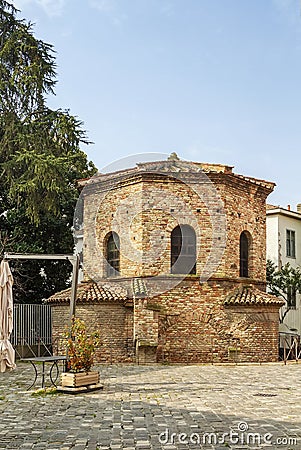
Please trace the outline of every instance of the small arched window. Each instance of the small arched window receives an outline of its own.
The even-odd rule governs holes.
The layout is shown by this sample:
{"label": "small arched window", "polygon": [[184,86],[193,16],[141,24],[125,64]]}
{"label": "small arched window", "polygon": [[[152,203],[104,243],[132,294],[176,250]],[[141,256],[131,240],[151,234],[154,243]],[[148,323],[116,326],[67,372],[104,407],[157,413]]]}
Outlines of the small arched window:
{"label": "small arched window", "polygon": [[194,230],[191,226],[187,225],[182,225],[174,228],[171,234],[171,274],[196,274],[196,235]]}
{"label": "small arched window", "polygon": [[240,236],[240,277],[249,277],[249,240],[246,232],[242,232]]}
{"label": "small arched window", "polygon": [[107,276],[110,277],[117,276],[119,275],[120,265],[120,243],[118,234],[114,232],[111,232],[107,235],[106,240],[106,249],[107,271]]}

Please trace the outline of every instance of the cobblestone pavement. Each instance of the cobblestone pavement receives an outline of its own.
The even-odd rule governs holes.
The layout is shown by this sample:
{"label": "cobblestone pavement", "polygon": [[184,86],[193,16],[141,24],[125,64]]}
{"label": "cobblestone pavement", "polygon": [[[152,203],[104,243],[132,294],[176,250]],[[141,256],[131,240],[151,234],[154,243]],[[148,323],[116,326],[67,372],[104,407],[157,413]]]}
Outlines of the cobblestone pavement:
{"label": "cobblestone pavement", "polygon": [[146,366],[99,366],[104,390],[77,395],[61,394],[33,396],[33,390],[25,391],[33,374],[30,364],[18,363],[17,370],[0,375],[0,449],[58,449],[62,450],[103,449],[214,449],[218,450],[233,449],[301,449],[301,364],[238,365]]}

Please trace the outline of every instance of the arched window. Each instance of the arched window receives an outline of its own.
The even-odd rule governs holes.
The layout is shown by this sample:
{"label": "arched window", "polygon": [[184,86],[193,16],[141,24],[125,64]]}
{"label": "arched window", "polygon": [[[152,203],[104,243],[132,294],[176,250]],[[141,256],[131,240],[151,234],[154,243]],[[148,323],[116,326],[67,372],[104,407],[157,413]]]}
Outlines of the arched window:
{"label": "arched window", "polygon": [[118,234],[114,232],[111,232],[107,235],[106,240],[106,249],[107,271],[107,276],[110,277],[117,276],[119,275],[120,265],[120,243]]}
{"label": "arched window", "polygon": [[249,277],[249,240],[246,232],[242,232],[240,236],[240,277]]}
{"label": "arched window", "polygon": [[182,225],[174,228],[171,234],[171,274],[196,274],[196,235],[194,229],[188,225]]}

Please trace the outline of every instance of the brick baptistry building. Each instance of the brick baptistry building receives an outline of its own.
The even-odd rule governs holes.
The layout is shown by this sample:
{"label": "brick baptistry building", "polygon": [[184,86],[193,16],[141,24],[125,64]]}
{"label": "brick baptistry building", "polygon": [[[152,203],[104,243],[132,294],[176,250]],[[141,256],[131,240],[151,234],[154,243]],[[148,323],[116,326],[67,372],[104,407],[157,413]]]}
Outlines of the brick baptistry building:
{"label": "brick baptistry building", "polygon": [[[185,363],[242,361],[257,362],[278,360],[278,311],[283,301],[265,293],[266,241],[266,197],[273,191],[274,183],[235,174],[231,166],[183,162],[174,155],[165,161],[142,163],[131,169],[98,175],[89,180],[82,181],[83,227],[83,255],[84,281],[79,285],[77,293],[76,315],[85,320],[90,327],[100,332],[102,344],[97,354],[98,362],[178,362]],[[53,337],[59,337],[68,321],[70,289],[51,296],[47,302],[53,306]]]}

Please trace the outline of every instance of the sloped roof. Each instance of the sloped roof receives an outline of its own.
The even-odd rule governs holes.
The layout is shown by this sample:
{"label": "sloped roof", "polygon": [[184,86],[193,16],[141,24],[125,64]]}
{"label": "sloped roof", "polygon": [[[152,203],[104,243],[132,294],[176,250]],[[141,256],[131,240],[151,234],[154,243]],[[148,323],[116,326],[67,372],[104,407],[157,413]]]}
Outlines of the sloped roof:
{"label": "sloped roof", "polygon": [[132,287],[133,295],[135,295],[137,297],[146,297],[147,295],[147,288],[145,283],[143,279],[137,278],[135,278],[132,283]]}
{"label": "sloped roof", "polygon": [[224,305],[228,306],[243,305],[247,306],[258,305],[268,305],[282,306],[285,302],[283,300],[275,296],[271,295],[251,286],[244,286],[234,290],[227,296],[224,302]]}
{"label": "sloped roof", "polygon": [[78,180],[79,186],[83,187],[90,184],[129,177],[130,176],[151,172],[156,173],[195,173],[204,172],[208,174],[213,173],[229,175],[230,177],[242,180],[265,188],[272,191],[276,183],[248,176],[237,174],[232,171],[233,166],[219,164],[184,161],[171,159],[172,160],[146,162],[142,163],[137,163],[135,167],[133,167],[108,173],[99,173],[91,178],[87,179]]}
{"label": "sloped roof", "polygon": [[266,208],[267,210],[271,210],[279,208],[279,206],[274,205],[270,204],[266,204]]}
{"label": "sloped roof", "polygon": [[300,212],[297,208],[297,211],[291,210],[289,204],[287,208],[282,207],[278,205],[278,206],[271,205],[267,204],[266,207],[266,212],[267,216],[273,215],[277,216],[281,215],[293,218],[299,220],[301,219],[301,210]]}
{"label": "sloped roof", "polygon": [[262,179],[256,178],[234,173],[236,174],[233,174],[235,177],[254,184],[262,186],[272,191],[276,185],[274,182],[272,182]]}
{"label": "sloped roof", "polygon": [[[111,283],[106,280],[100,283],[90,280],[79,284],[77,290],[77,303],[90,303],[113,302],[124,302],[130,299],[133,295],[137,297],[147,297],[147,290],[145,282],[139,278],[134,278],[129,288],[129,294],[125,287],[116,285],[116,283]],[[71,289],[67,289],[54,294],[44,302],[50,304],[53,303],[70,303]]]}
{"label": "sloped roof", "polygon": [[[85,303],[118,302],[122,302],[127,300],[128,296],[126,290],[122,287],[116,286],[115,284],[105,283],[101,284],[93,281],[89,281],[87,282],[83,282],[78,285],[77,292],[77,303]],[[71,288],[63,291],[56,293],[47,299],[45,302],[49,304],[54,303],[65,303],[70,302],[71,292]]]}

